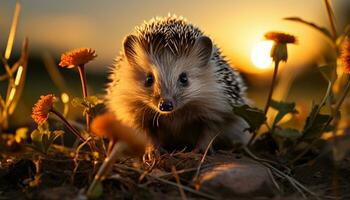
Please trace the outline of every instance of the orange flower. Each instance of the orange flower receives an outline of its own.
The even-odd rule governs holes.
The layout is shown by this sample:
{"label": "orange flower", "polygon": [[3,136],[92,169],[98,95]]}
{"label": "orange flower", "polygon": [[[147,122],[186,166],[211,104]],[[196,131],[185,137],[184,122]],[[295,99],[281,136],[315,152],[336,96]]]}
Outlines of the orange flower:
{"label": "orange flower", "polygon": [[90,48],[78,48],[80,49],[75,49],[71,51],[63,53],[61,57],[61,62],[58,64],[62,67],[67,68],[72,68],[76,66],[83,65],[94,59],[94,58],[98,56],[96,55],[95,50],[93,50]]}
{"label": "orange flower", "polygon": [[32,110],[32,117],[37,124],[40,125],[41,125],[47,120],[49,113],[53,107],[53,105],[55,101],[55,96],[51,94],[45,96],[41,96],[37,103],[34,106]]}
{"label": "orange flower", "polygon": [[290,43],[295,43],[297,42],[296,37],[292,35],[279,32],[269,32],[264,35],[267,40],[271,40],[277,43],[287,44]]}
{"label": "orange flower", "polygon": [[341,56],[341,61],[342,61],[345,73],[350,74],[350,40],[347,36],[344,40],[342,47]]}
{"label": "orange flower", "polygon": [[296,38],[292,35],[279,32],[269,32],[264,35],[265,37],[265,39],[274,41],[274,44],[271,50],[270,55],[273,60],[276,63],[280,63],[278,62],[282,61],[286,62],[288,58],[287,44],[289,43],[293,44],[296,43]]}

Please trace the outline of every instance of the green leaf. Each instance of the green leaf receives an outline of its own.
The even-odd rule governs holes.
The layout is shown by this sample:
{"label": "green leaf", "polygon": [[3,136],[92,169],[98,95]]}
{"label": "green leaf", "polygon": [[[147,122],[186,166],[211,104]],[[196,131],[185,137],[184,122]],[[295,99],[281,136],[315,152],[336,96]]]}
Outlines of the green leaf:
{"label": "green leaf", "polygon": [[289,128],[285,128],[287,129],[280,129],[276,130],[273,134],[276,136],[281,136],[279,137],[290,139],[295,140],[302,136],[302,135],[298,130]]}
{"label": "green leaf", "polygon": [[330,115],[320,114],[319,111],[319,105],[315,104],[317,105],[314,105],[309,115],[306,120],[305,127],[304,125],[304,130],[306,130],[314,128],[315,126],[324,124],[328,122],[331,118],[331,116]]}
{"label": "green leaf", "polygon": [[90,105],[94,105],[101,104],[103,101],[96,96],[88,96],[86,99],[86,100]]}
{"label": "green leaf", "polygon": [[50,145],[59,137],[64,134],[64,131],[60,130],[56,130],[52,132],[51,133],[49,139]]}
{"label": "green leaf", "polygon": [[43,152],[43,148],[42,139],[43,134],[37,129],[33,130],[35,131],[32,131],[30,136],[32,141],[32,145],[33,149],[34,149],[40,152]]}
{"label": "green leaf", "polygon": [[34,129],[36,130],[32,131],[31,136],[31,140],[33,141],[40,142],[41,144],[42,140],[42,135],[38,129]]}
{"label": "green leaf", "polygon": [[96,96],[88,96],[88,97],[84,99],[80,98],[74,98],[72,101],[72,105],[76,107],[87,108],[91,108],[99,104],[103,103],[103,101]]}
{"label": "green leaf", "polygon": [[319,113],[319,105],[314,105],[308,117],[307,117],[303,132],[303,138],[306,139],[318,139],[324,131],[325,132],[330,131],[334,129],[334,127],[330,125],[327,125],[328,121],[332,119],[332,117],[330,115],[322,114]]}
{"label": "green leaf", "polygon": [[282,102],[276,101],[272,99],[271,100],[270,106],[276,110],[278,111],[278,112],[274,120],[273,125],[273,126],[277,124],[285,115],[290,113],[293,114],[297,113],[297,110],[295,108],[295,104],[293,101],[292,103],[286,102]]}
{"label": "green leaf", "polygon": [[28,145],[33,149],[45,154],[47,154],[48,151],[53,143],[58,137],[64,133],[63,131],[59,130],[53,131],[51,132],[47,123],[45,124],[42,125],[44,126],[38,126],[38,128],[33,131],[30,136],[31,136],[32,144]]}
{"label": "green leaf", "polygon": [[255,130],[259,129],[262,124],[266,121],[266,116],[265,116],[263,111],[259,109],[250,107],[249,105],[245,105],[241,106],[235,107],[233,109],[234,114],[243,118],[249,125],[250,126],[249,129],[250,132],[254,132]]}
{"label": "green leaf", "polygon": [[43,136],[43,144],[45,153],[47,153],[51,146],[57,138],[63,134],[65,132],[61,130],[56,130],[54,131],[48,133],[50,134],[44,135]]}
{"label": "green leaf", "polygon": [[94,115],[104,108],[104,106],[103,101],[96,96],[88,96],[88,97],[84,99],[78,98],[74,98],[72,101],[72,105],[75,107],[79,107],[83,109],[83,113],[84,117],[86,114]]}
{"label": "green leaf", "polygon": [[71,102],[71,104],[75,107],[85,108],[86,106],[84,103],[84,99],[80,98],[76,98],[78,97],[74,98],[73,99]]}
{"label": "green leaf", "polygon": [[332,41],[333,41],[333,37],[331,33],[330,34],[329,30],[314,23],[306,21],[298,17],[287,17],[282,19],[290,21],[292,21],[304,24],[313,28],[319,31]]}
{"label": "green leaf", "polygon": [[39,128],[37,128],[40,133],[44,133],[49,131],[49,124],[46,122],[41,125],[37,127]]}

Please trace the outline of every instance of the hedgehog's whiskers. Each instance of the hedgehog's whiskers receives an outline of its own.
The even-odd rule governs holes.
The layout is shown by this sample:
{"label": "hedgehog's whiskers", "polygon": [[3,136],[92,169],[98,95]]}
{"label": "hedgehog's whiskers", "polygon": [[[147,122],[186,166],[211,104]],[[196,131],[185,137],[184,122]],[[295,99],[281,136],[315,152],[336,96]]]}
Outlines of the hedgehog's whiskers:
{"label": "hedgehog's whiskers", "polygon": [[159,127],[159,119],[161,116],[160,112],[159,114],[158,112],[157,123],[157,127]]}

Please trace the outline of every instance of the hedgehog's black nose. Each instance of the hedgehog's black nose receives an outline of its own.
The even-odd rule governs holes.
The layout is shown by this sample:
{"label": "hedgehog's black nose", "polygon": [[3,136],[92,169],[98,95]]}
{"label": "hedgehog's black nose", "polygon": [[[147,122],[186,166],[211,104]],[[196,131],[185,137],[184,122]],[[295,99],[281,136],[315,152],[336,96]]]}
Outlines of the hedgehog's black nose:
{"label": "hedgehog's black nose", "polygon": [[168,100],[161,100],[159,103],[159,109],[162,111],[172,111],[173,109],[173,105],[172,101]]}

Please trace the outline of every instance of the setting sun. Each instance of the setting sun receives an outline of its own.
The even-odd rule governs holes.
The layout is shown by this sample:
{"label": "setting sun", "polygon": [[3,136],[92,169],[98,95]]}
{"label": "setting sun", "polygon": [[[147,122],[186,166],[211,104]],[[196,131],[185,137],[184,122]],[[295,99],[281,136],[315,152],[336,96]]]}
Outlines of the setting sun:
{"label": "setting sun", "polygon": [[270,56],[270,52],[273,44],[273,42],[269,41],[260,41],[262,42],[257,43],[252,50],[251,55],[251,60],[256,67],[260,69],[267,69],[271,67],[272,60]]}

